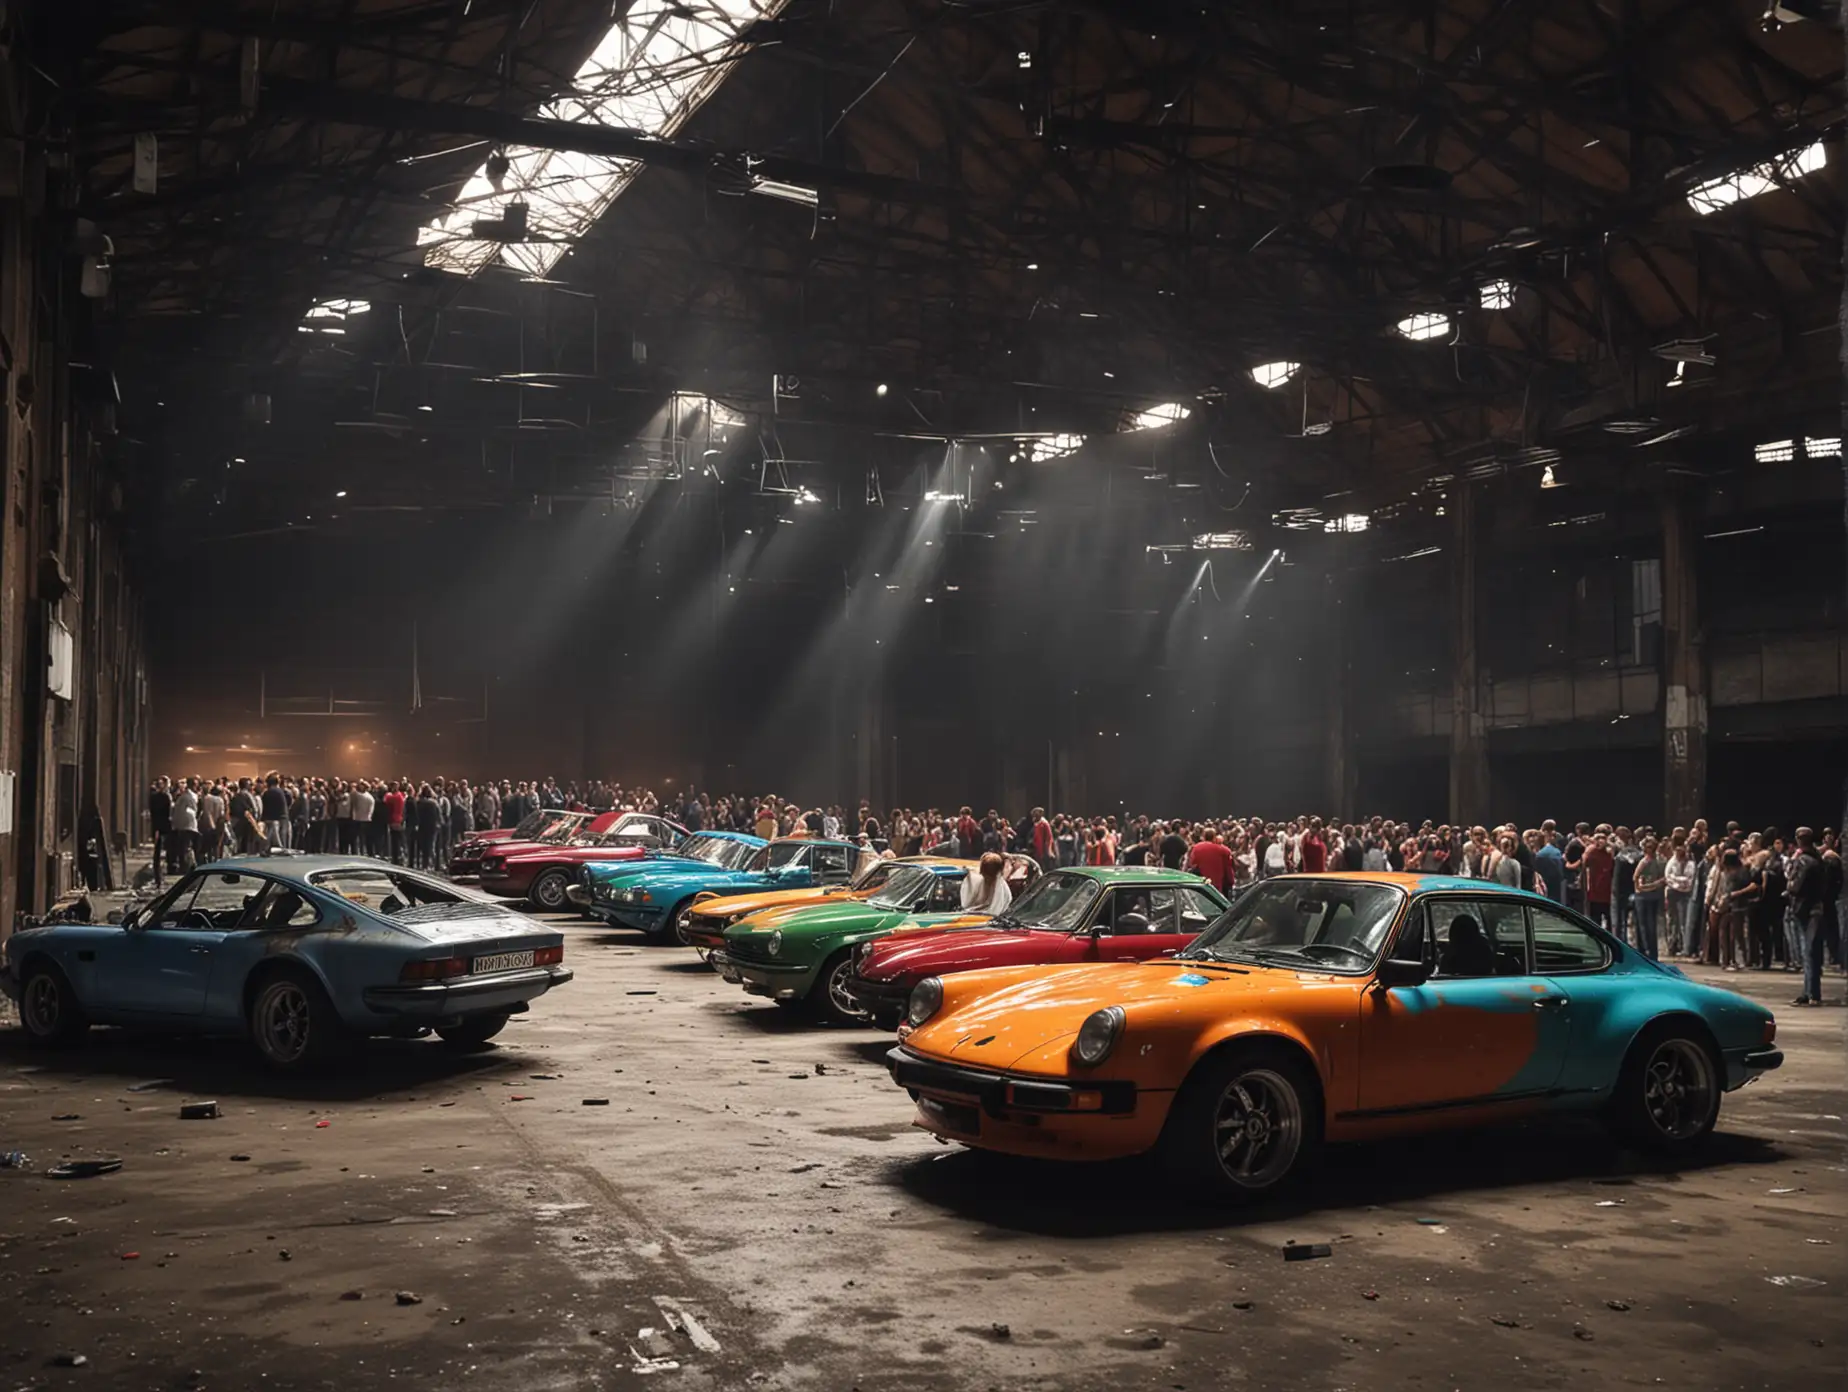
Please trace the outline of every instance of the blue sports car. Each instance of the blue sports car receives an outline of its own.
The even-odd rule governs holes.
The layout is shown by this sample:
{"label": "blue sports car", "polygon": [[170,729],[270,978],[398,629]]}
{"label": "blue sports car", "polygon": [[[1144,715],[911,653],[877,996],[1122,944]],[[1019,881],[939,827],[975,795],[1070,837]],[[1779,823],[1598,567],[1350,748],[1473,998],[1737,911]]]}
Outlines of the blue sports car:
{"label": "blue sports car", "polygon": [[74,1041],[93,1023],[151,1026],[196,1033],[247,1034],[268,1062],[285,1070],[337,1057],[367,1035],[421,1036],[433,1031],[448,1045],[481,1046],[534,999],[573,976],[563,964],[562,935],[487,897],[377,860],[331,856],[271,856],[226,859],[188,873],[155,902],[108,925],[53,924],[20,931],[0,945],[0,989],[18,1002],[24,1030],[48,1045]]}
{"label": "blue sports car", "polygon": [[589,865],[584,868],[577,900],[588,914],[607,922],[638,929],[653,940],[670,938],[678,920],[700,894],[737,894],[765,888],[797,888],[848,882],[866,852],[849,842],[796,837],[767,843],[759,838],[727,832],[704,832],[686,838],[671,855],[646,860]]}

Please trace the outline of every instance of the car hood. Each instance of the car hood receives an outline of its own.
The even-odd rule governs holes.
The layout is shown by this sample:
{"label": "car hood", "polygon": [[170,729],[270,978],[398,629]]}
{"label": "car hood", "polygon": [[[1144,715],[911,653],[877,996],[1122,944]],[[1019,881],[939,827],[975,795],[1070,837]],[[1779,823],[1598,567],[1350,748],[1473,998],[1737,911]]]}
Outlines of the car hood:
{"label": "car hood", "polygon": [[756,915],[772,909],[791,911],[811,905],[818,900],[844,898],[843,892],[822,887],[783,890],[768,890],[756,893],[723,896],[702,900],[693,907],[697,915],[728,918],[744,915]]}
{"label": "car hood", "polygon": [[[608,863],[619,864],[643,859],[647,853],[643,847],[544,847],[536,846],[505,857],[506,864],[510,866],[545,863]],[[489,858],[500,857],[499,850],[490,850]]]}
{"label": "car hood", "polygon": [[985,1067],[1008,1068],[1049,1049],[1061,1054],[1088,1015],[1106,1006],[1121,1006],[1128,1015],[1128,1031],[1171,1023],[1183,1027],[1236,1010],[1254,1008],[1266,995],[1299,995],[1308,984],[1330,981],[1330,976],[1282,969],[1240,965],[1239,969],[1163,958],[1145,962],[1013,967],[961,973],[945,984],[953,999],[939,1014],[909,1036],[907,1044],[920,1052]]}
{"label": "car hood", "polygon": [[864,901],[851,900],[801,906],[790,912],[776,912],[749,918],[727,930],[726,938],[740,938],[780,930],[785,940],[817,937],[846,932],[876,932],[905,920],[907,916],[903,910],[881,908]]}
{"label": "car hood", "polygon": [[1010,930],[971,926],[960,931],[888,934],[861,967],[861,974],[876,981],[946,974],[988,967],[1036,964],[1048,961],[1071,937],[1067,931],[1026,929]]}

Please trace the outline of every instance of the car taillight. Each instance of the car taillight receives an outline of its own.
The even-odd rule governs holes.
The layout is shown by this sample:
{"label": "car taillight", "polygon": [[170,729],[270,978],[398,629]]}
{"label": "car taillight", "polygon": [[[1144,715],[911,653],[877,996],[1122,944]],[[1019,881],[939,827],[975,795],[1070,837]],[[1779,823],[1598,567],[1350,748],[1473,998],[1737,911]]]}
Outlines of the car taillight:
{"label": "car taillight", "polygon": [[439,980],[468,974],[470,970],[470,959],[459,957],[452,958],[416,960],[405,963],[401,971],[400,979],[405,982]]}
{"label": "car taillight", "polygon": [[1762,1043],[1768,1045],[1774,1042],[1777,1028],[1775,1019],[1767,1018],[1764,1023]]}
{"label": "car taillight", "polygon": [[556,965],[562,963],[565,948],[561,945],[552,947],[536,949],[534,956],[534,965],[539,966]]}

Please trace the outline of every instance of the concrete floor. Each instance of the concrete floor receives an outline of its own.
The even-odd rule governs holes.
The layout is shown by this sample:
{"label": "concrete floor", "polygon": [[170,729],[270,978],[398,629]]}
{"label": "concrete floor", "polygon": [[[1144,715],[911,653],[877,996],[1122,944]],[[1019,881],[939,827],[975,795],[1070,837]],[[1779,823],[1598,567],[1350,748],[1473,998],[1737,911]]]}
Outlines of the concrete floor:
{"label": "concrete floor", "polygon": [[[1147,1166],[1057,1167],[948,1149],[910,1127],[911,1107],[880,1067],[884,1035],[807,1027],[725,985],[687,954],[565,920],[577,978],[480,1055],[455,1056],[432,1044],[376,1045],[350,1077],[279,1084],[239,1044],[160,1041],[100,1031],[78,1052],[47,1056],[0,1030],[0,1151],[23,1149],[34,1166],[0,1173],[0,1388],[632,1387],[844,1389],[1535,1388],[1840,1389],[1848,1355],[1848,1181],[1843,1009],[1780,1012],[1785,1069],[1728,1100],[1714,1144],[1698,1167],[1651,1170],[1586,1126],[1545,1126],[1333,1152],[1314,1182],[1285,1205],[1232,1215],[1163,1191]],[[62,1156],[120,1155],[119,1174],[56,1182],[42,1172]],[[1788,976],[1726,978],[1776,1007],[1793,994]],[[1332,1243],[1330,1259],[1285,1264],[1288,1241]],[[222,1120],[178,1121],[181,1101],[219,1100]]]}

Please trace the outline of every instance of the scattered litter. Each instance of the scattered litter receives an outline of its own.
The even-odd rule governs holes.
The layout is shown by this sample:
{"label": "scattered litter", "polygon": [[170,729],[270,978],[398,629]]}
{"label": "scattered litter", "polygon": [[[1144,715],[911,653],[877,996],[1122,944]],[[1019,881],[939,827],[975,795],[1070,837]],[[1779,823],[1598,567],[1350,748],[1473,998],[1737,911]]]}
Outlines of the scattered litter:
{"label": "scattered litter", "polygon": [[449,1208],[434,1208],[427,1211],[427,1216],[436,1217],[454,1217],[458,1216],[457,1211]]}
{"label": "scattered litter", "polygon": [[138,1260],[141,1255],[139,1251],[129,1251],[121,1254],[121,1260],[127,1261],[130,1260]]}
{"label": "scattered litter", "polygon": [[83,1119],[81,1114],[69,1113],[53,1115],[50,1119],[55,1122],[79,1121]]}
{"label": "scattered litter", "polygon": [[1442,1223],[1432,1222],[1427,1223],[1425,1220],[1420,1220],[1423,1225],[1427,1226],[1429,1231],[1436,1234],[1447,1234],[1449,1230],[1447,1225]]}
{"label": "scattered litter", "polygon": [[285,1262],[292,1261],[292,1255],[289,1249],[278,1249],[278,1256],[279,1260]]}
{"label": "scattered litter", "polygon": [[754,1064],[767,1065],[772,1063],[772,1060],[765,1058],[754,1058],[750,1061]]}
{"label": "scattered litter", "polygon": [[820,1062],[816,1062],[813,1066],[815,1075],[825,1075],[827,1071],[827,1064]]}
{"label": "scattered litter", "polygon": [[68,1216],[61,1216],[50,1220],[52,1224],[63,1224],[67,1223],[74,1224],[76,1220]]}
{"label": "scattered litter", "polygon": [[127,1086],[126,1091],[133,1093],[142,1093],[173,1084],[173,1079],[163,1078],[143,1081]]}
{"label": "scattered litter", "polygon": [[1516,1329],[1523,1327],[1517,1319],[1495,1316],[1490,1316],[1490,1323],[1500,1327]]}
{"label": "scattered litter", "polygon": [[633,1371],[642,1374],[674,1370],[679,1367],[673,1343],[658,1330],[652,1327],[645,1327],[638,1331],[635,1341],[628,1344],[633,1360]]}
{"label": "scattered litter", "polygon": [[1809,1245],[1832,1245],[1831,1240],[1819,1238],[1807,1238],[1806,1241]]}
{"label": "scattered litter", "polygon": [[23,1151],[13,1150],[0,1154],[0,1169],[21,1169],[29,1167],[31,1163],[30,1158]]}
{"label": "scattered litter", "polygon": [[1375,1290],[1362,1291],[1362,1298],[1369,1301],[1376,1301],[1380,1298],[1379,1293]]}
{"label": "scattered litter", "polygon": [[819,1187],[825,1189],[842,1189],[846,1187],[844,1183],[837,1181],[829,1180],[825,1180],[820,1183]]}
{"label": "scattered litter", "polygon": [[535,1081],[551,1081],[558,1080],[563,1076],[559,1074],[533,1074],[528,1077]]}
{"label": "scattered litter", "polygon": [[214,1100],[187,1103],[183,1103],[179,1110],[179,1118],[184,1120],[217,1119],[221,1114],[218,1102]]}
{"label": "scattered litter", "polygon": [[[1772,1195],[1786,1195],[1794,1193],[1802,1192],[1801,1187],[1779,1187],[1768,1190],[1768,1193]],[[56,1120],[61,1118],[53,1118]]]}
{"label": "scattered litter", "polygon": [[652,989],[638,989],[634,990],[629,990],[626,994],[633,996],[652,996],[657,994],[657,991]]}
{"label": "scattered litter", "polygon": [[1595,1336],[1590,1330],[1582,1326],[1575,1326],[1572,1332],[1574,1337],[1580,1340],[1589,1342],[1594,1340]]}
{"label": "scattered litter", "polygon": [[1824,1280],[1801,1275],[1772,1275],[1765,1278],[1769,1283],[1779,1287],[1805,1289],[1822,1287],[1827,1284]]}
{"label": "scattered litter", "polygon": [[507,1098],[511,1102],[522,1102],[528,1100],[532,1100],[531,1095],[519,1094],[512,1094]]}
{"label": "scattered litter", "polygon": [[1444,1220],[1438,1218],[1422,1217],[1415,1220],[1418,1224],[1423,1226],[1440,1227],[1444,1225]]}
{"label": "scattered litter", "polygon": [[581,1105],[588,1106],[609,1106],[609,1098],[584,1098]]}
{"label": "scattered litter", "polygon": [[1249,1300],[1239,1300],[1232,1302],[1233,1308],[1237,1310],[1250,1310],[1253,1306],[1253,1302]]}
{"label": "scattered litter", "polygon": [[331,1127],[331,1121],[327,1119],[320,1119],[315,1122],[316,1129],[325,1129]]}
{"label": "scattered litter", "polygon": [[699,1352],[710,1354],[719,1354],[720,1342],[678,1301],[665,1296],[655,1296],[654,1301],[667,1319],[671,1327],[688,1339]]}
{"label": "scattered litter", "polygon": [[86,1366],[89,1360],[86,1355],[75,1353],[59,1353],[54,1360],[55,1365],[60,1367],[77,1368]]}
{"label": "scattered litter", "polygon": [[991,1332],[996,1339],[1001,1340],[1011,1339],[1011,1328],[1008,1324],[997,1322],[991,1325]]}
{"label": "scattered litter", "polygon": [[250,1155],[241,1153],[230,1155],[229,1160],[233,1162],[247,1162],[251,1159]]}
{"label": "scattered litter", "polygon": [[342,1301],[358,1301],[364,1299],[364,1293],[360,1290],[355,1289],[343,1292],[338,1298]]}
{"label": "scattered litter", "polygon": [[821,1162],[808,1162],[790,1168],[788,1172],[792,1174],[799,1174],[822,1168]]}
{"label": "scattered litter", "polygon": [[1601,1208],[1620,1206],[1625,1204],[1627,1200],[1621,1199],[1603,1199],[1595,1202],[1594,1206]]}
{"label": "scattered litter", "polygon": [[1302,1261],[1320,1258],[1326,1258],[1332,1256],[1332,1246],[1325,1244],[1301,1244],[1291,1243],[1282,1250],[1285,1261]]}
{"label": "scattered litter", "polygon": [[1631,1306],[1628,1302],[1616,1299],[1610,1299],[1605,1302],[1606,1307],[1614,1311],[1621,1312],[1630,1310]]}
{"label": "scattered litter", "polygon": [[423,1303],[423,1298],[416,1293],[406,1290],[400,1290],[395,1293],[395,1301],[398,1306],[413,1306]]}
{"label": "scattered litter", "polygon": [[812,1076],[804,1073],[793,1073],[786,1076],[793,1080],[800,1080]]}
{"label": "scattered litter", "polygon": [[118,1158],[69,1161],[53,1167],[45,1172],[47,1177],[57,1179],[72,1179],[93,1177],[116,1172],[122,1168],[123,1162]]}

